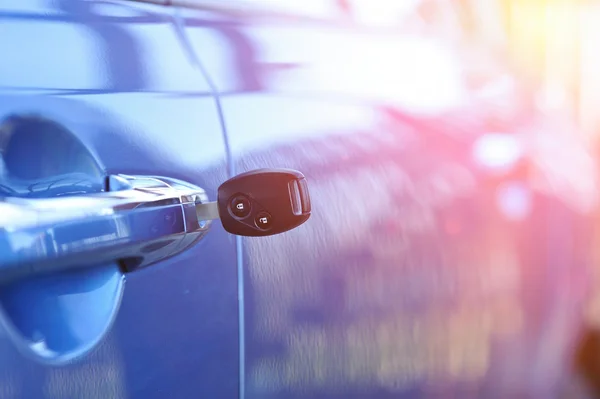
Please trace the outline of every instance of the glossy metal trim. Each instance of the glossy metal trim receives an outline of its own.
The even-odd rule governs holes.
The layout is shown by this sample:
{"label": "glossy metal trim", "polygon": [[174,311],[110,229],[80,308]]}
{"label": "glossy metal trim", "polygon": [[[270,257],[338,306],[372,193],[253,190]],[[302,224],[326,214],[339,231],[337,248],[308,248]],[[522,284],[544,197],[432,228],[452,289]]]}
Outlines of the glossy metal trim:
{"label": "glossy metal trim", "polygon": [[203,236],[211,225],[209,220],[197,220],[196,205],[206,203],[208,199],[203,189],[177,180],[151,176],[133,176],[119,175],[120,179],[127,182],[125,190],[64,197],[38,199],[7,197],[0,200],[0,281],[38,272],[47,272],[72,267],[78,267],[125,259],[136,259],[138,267],[146,266],[183,251]]}

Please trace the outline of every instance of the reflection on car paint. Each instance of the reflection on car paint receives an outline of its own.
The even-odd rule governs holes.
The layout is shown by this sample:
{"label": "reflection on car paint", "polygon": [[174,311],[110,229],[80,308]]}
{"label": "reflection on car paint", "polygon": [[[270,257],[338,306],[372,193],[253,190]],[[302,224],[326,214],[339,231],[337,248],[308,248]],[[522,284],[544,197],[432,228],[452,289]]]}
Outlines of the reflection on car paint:
{"label": "reflection on car paint", "polygon": [[[525,344],[532,362],[537,355],[528,335],[537,328],[531,321],[538,317],[531,307],[531,296],[523,295],[524,286],[534,291],[540,283],[523,270],[544,268],[541,260],[527,261],[537,250],[535,244],[528,253],[519,248],[525,229],[494,207],[496,188],[504,179],[528,179],[518,171],[501,178],[495,172],[472,172],[464,157],[455,158],[447,149],[434,160],[428,152],[415,153],[420,138],[407,145],[382,145],[360,157],[360,147],[346,147],[352,156],[343,167],[328,149],[328,140],[338,141],[337,151],[352,142],[333,135],[318,142],[296,143],[284,165],[305,170],[312,188],[314,207],[328,212],[315,212],[313,223],[285,236],[245,242],[253,305],[248,328],[254,339],[249,345],[252,356],[248,385],[252,396],[286,392],[346,392],[350,390],[373,392],[378,386],[389,394],[408,393],[417,385],[426,397],[430,384],[452,389],[462,384],[484,396],[482,389],[508,389],[527,385],[524,375],[536,375],[537,371],[524,372],[527,362],[520,354]],[[241,161],[242,170],[278,160],[250,152]],[[547,191],[533,191],[535,209],[543,208]],[[523,219],[536,224],[533,207]],[[567,322],[543,336],[547,337],[570,326]],[[583,209],[573,206],[570,211],[576,220]],[[491,370],[505,377],[488,380]],[[502,346],[506,357],[495,354]],[[376,132],[371,142],[379,143]],[[313,160],[323,153],[321,162]],[[385,157],[386,151],[396,156]]]}

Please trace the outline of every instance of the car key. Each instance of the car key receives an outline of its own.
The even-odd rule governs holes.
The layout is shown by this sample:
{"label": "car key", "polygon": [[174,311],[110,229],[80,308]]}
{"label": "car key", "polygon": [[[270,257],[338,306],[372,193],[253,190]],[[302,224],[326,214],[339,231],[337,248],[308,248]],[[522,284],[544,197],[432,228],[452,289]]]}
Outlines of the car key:
{"label": "car key", "polygon": [[258,169],[238,175],[221,184],[218,190],[218,197],[216,202],[196,204],[196,212],[199,220],[220,219],[225,230],[235,235],[248,236],[266,236],[282,233],[297,227],[306,221],[311,216],[311,206],[307,183],[303,174],[297,171],[289,169]]}

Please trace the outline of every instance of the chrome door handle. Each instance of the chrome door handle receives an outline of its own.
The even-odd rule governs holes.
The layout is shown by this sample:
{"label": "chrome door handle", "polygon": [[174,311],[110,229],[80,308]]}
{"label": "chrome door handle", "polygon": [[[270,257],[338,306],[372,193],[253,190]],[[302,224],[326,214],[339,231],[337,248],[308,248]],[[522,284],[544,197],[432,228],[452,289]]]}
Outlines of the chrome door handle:
{"label": "chrome door handle", "polygon": [[119,186],[119,190],[66,197],[42,198],[27,198],[7,197],[0,199],[0,282],[26,275],[51,272],[64,269],[117,261],[127,270],[143,267],[179,253],[201,239],[210,226],[210,220],[199,220],[195,207],[208,202],[205,190],[181,181],[161,177],[116,175],[111,177],[111,185]]}

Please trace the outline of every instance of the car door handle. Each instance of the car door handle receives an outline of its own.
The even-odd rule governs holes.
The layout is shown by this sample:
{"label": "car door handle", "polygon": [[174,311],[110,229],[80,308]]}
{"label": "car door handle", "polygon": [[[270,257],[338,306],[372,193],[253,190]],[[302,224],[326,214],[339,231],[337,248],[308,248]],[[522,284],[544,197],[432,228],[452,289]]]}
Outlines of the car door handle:
{"label": "car door handle", "polygon": [[110,177],[110,191],[64,197],[42,198],[28,198],[6,197],[0,200],[0,282],[35,274],[95,265],[107,262],[117,261],[128,271],[149,265],[181,252],[199,240],[208,231],[211,221],[198,220],[196,205],[208,202],[205,191],[199,187],[180,181],[163,177],[115,175]]}

